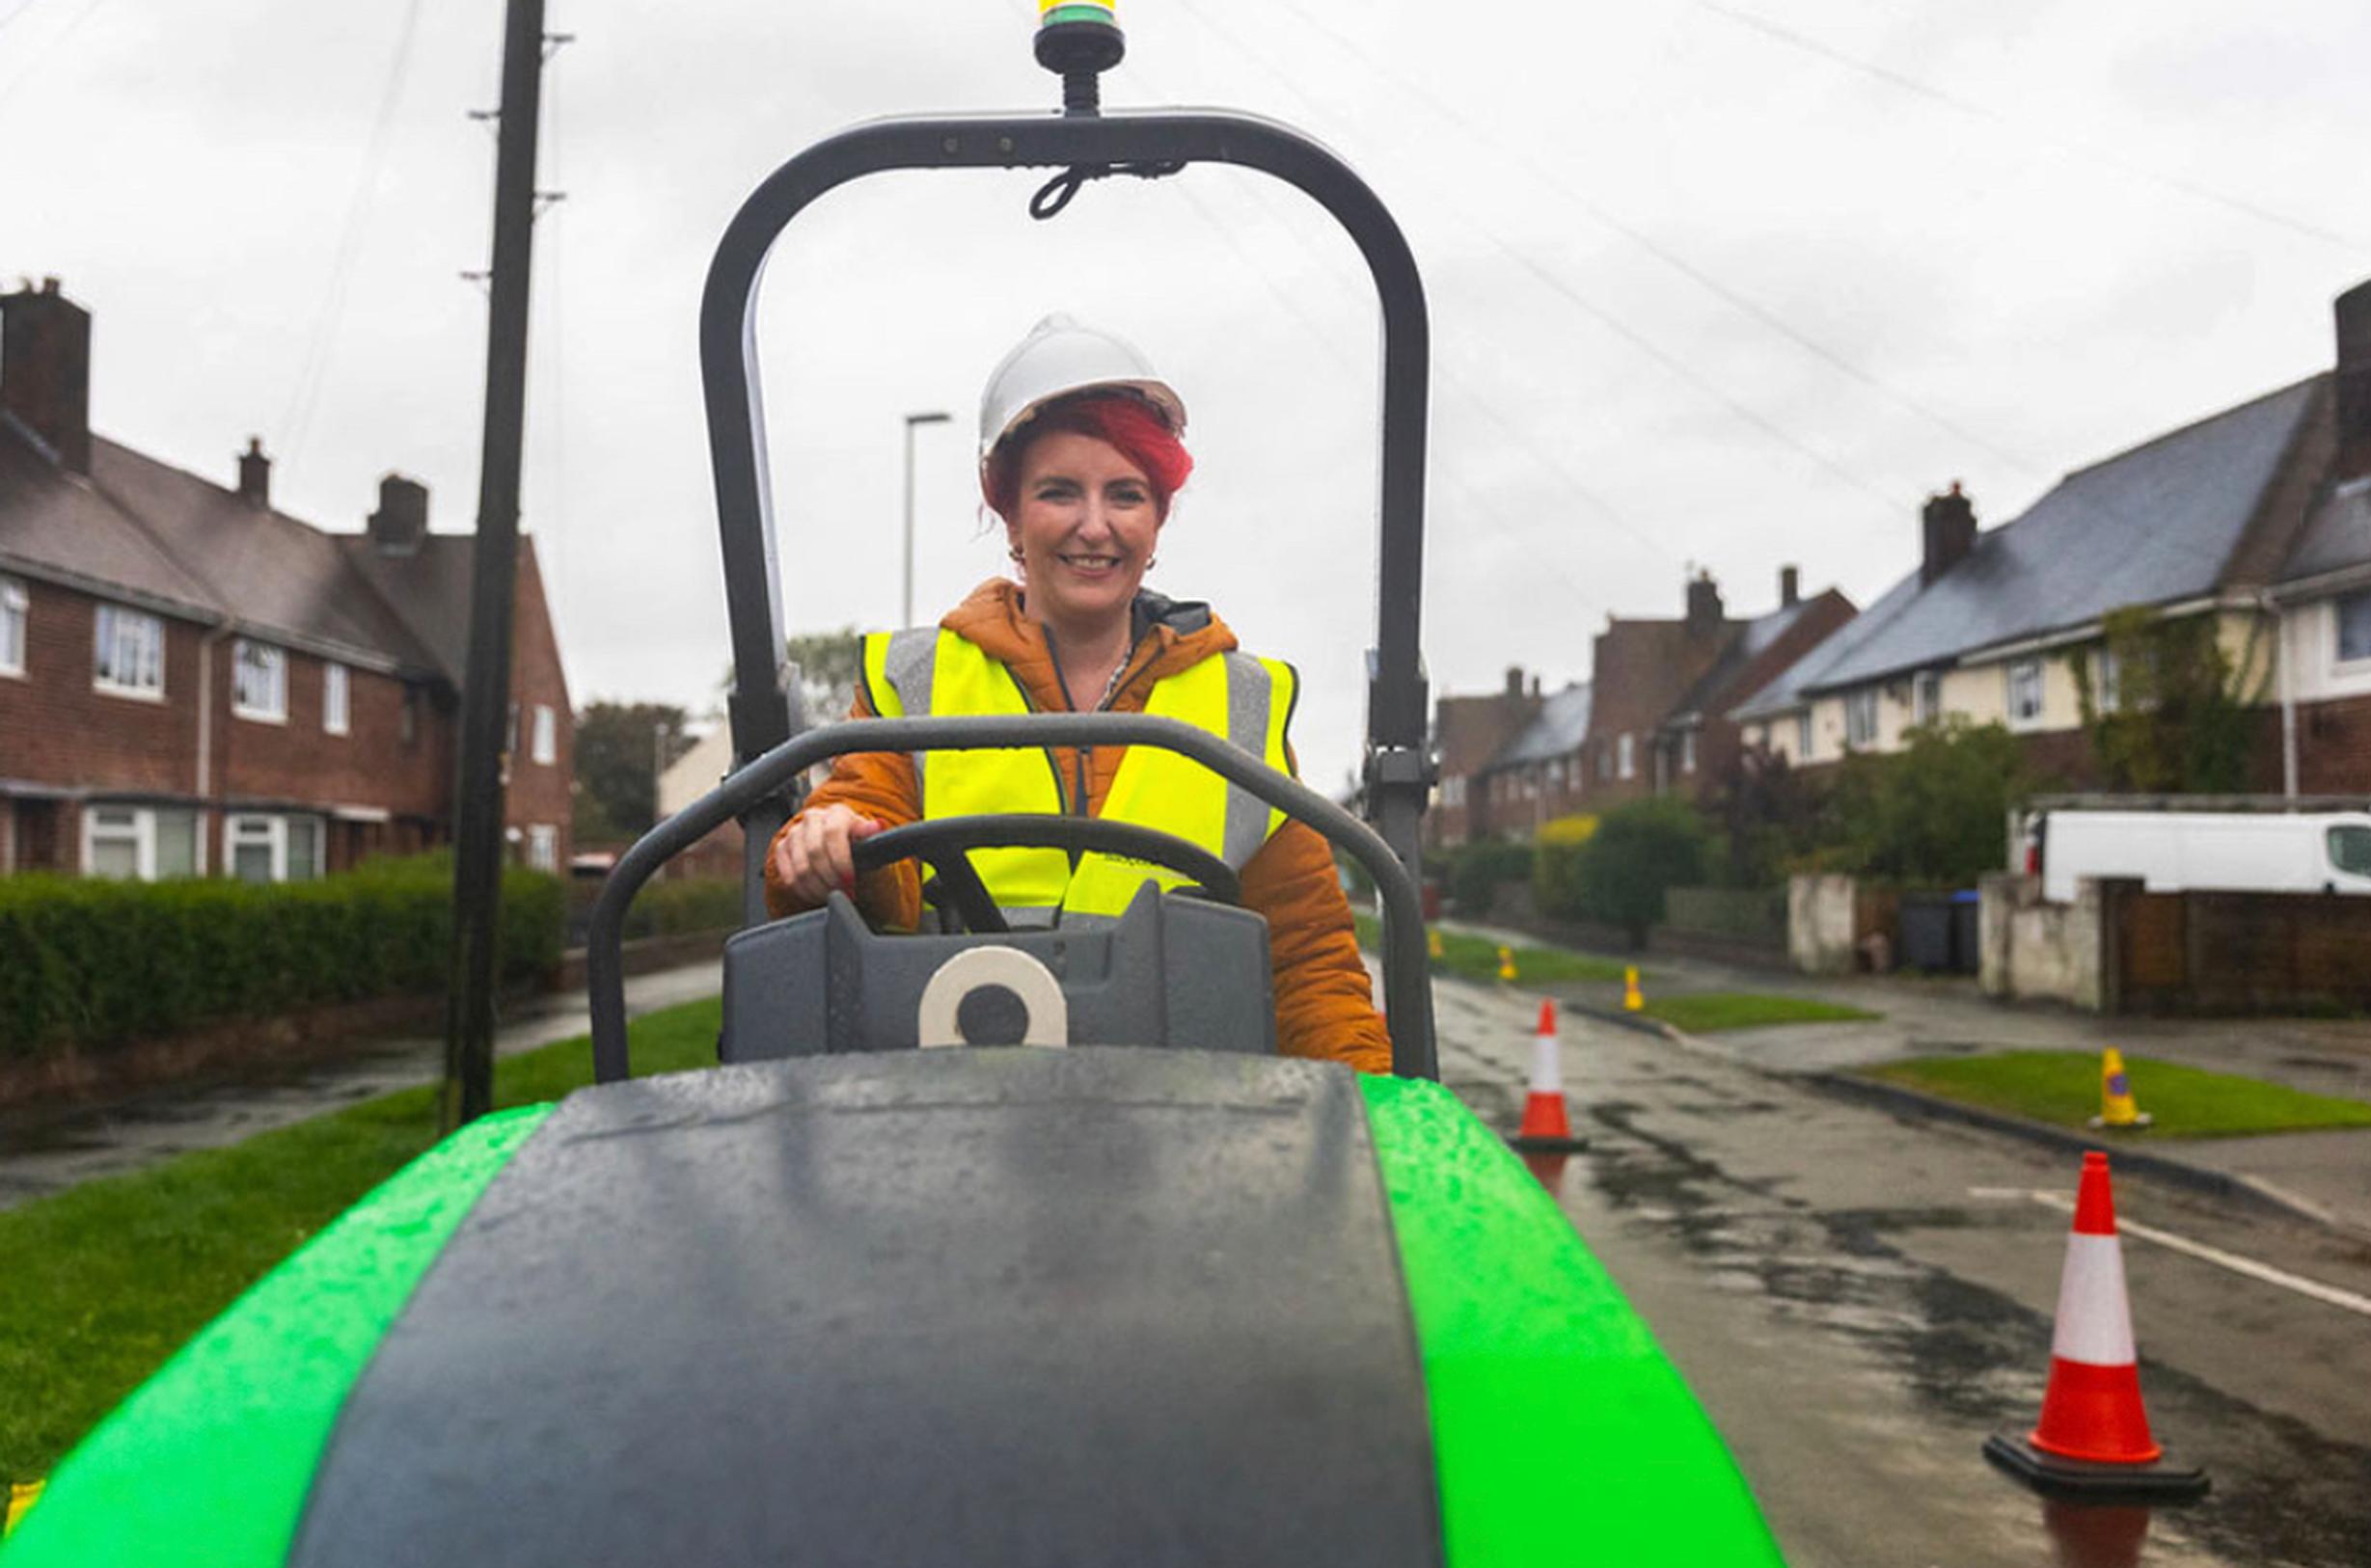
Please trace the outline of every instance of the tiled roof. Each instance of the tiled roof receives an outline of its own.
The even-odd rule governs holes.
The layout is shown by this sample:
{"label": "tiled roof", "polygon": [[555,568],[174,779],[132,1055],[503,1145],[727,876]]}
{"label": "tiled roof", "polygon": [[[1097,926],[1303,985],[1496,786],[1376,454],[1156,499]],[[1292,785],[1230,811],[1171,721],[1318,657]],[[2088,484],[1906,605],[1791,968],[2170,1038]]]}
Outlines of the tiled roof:
{"label": "tiled roof", "polygon": [[1716,662],[1673,705],[1671,717],[1676,718],[1717,710],[1731,692],[1730,689],[1753,661],[1760,657],[1802,618],[1812,601],[1804,600],[1741,623],[1741,633],[1733,638]]}
{"label": "tiled roof", "polygon": [[1978,535],[1969,554],[1923,589],[1915,571],[1792,669],[1733,711],[1747,719],[1784,711],[1801,696],[1951,662],[1966,653],[2086,623],[2120,606],[2173,603],[2220,589],[2326,378],[2314,376],[2069,474],[2017,520]]}
{"label": "tiled roof", "polygon": [[2279,575],[2284,582],[2299,581],[2355,568],[2371,567],[2371,477],[2343,483],[2327,496],[2312,516]]}
{"label": "tiled roof", "polygon": [[23,568],[45,571],[94,588],[114,587],[153,607],[204,622],[219,618],[212,587],[174,558],[120,505],[88,478],[63,471],[6,422],[0,422],[0,557]]}
{"label": "tiled roof", "polygon": [[341,659],[459,681],[463,636],[448,639],[449,624],[466,625],[470,539],[439,540],[401,571],[376,573],[376,553],[361,535],[335,535],[240,497],[237,492],[95,435],[88,476],[64,471],[12,421],[0,421],[0,562],[204,624],[227,624]]}
{"label": "tiled roof", "polygon": [[213,585],[219,610],[250,629],[335,650],[363,653],[425,674],[441,665],[372,587],[355,572],[341,540],[308,524],[242,499],[236,493],[112,442],[94,438],[93,480],[141,522],[151,537]]}
{"label": "tiled roof", "polygon": [[416,553],[406,555],[383,554],[366,535],[340,535],[335,541],[356,570],[368,580],[394,608],[411,634],[457,687],[462,682],[467,664],[470,591],[474,563],[474,535],[429,535],[422,539]]}
{"label": "tiled roof", "polygon": [[1485,766],[1485,771],[1568,755],[1581,747],[1589,728],[1592,705],[1592,685],[1576,682],[1544,699],[1540,712],[1525,729]]}

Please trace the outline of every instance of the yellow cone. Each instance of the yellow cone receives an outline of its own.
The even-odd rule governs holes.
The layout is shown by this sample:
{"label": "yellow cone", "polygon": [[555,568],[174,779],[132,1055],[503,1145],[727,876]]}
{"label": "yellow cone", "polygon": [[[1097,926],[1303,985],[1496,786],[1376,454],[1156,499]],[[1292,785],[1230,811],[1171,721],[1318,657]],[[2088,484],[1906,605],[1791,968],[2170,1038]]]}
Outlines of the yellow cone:
{"label": "yellow cone", "polygon": [[1509,947],[1501,945],[1498,949],[1498,978],[1504,982],[1515,982],[1519,977],[1512,951]]}
{"label": "yellow cone", "polygon": [[1428,928],[1428,955],[1433,960],[1437,961],[1445,959],[1445,946],[1441,933],[1435,929]]}
{"label": "yellow cone", "polygon": [[4,1525],[0,1525],[0,1535],[13,1532],[24,1515],[39,1499],[45,1483],[41,1480],[11,1484],[7,1500]]}
{"label": "yellow cone", "polygon": [[1635,964],[1624,968],[1624,985],[1623,1007],[1625,1011],[1633,1012],[1641,1011],[1645,1004],[1639,982],[1639,972]]}
{"label": "yellow cone", "polygon": [[2151,1123],[2151,1117],[2138,1108],[2120,1052],[2115,1046],[2103,1048],[2101,1068],[2102,1112],[2088,1122],[2094,1128],[2123,1128],[2145,1127]]}

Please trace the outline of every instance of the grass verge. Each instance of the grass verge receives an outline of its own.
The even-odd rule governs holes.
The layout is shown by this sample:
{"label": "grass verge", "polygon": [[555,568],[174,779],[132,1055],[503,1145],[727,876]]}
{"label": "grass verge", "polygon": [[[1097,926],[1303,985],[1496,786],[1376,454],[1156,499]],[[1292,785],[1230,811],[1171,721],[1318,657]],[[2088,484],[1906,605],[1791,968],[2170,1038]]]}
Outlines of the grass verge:
{"label": "grass verge", "polygon": [[[2286,1086],[2149,1059],[2126,1058],[2127,1074],[2139,1105],[2154,1119],[2152,1126],[2120,1136],[2181,1138],[2237,1136],[2282,1131],[2371,1125],[2371,1103],[2306,1093]],[[2100,1059],[2086,1052],[2019,1051],[1981,1055],[1913,1059],[1862,1068],[1863,1075],[1974,1105],[2058,1125],[2081,1128],[2101,1107]]]}
{"label": "grass verge", "polygon": [[[1523,946],[1512,949],[1519,983],[1532,984],[1571,981],[1620,983],[1626,966],[1619,960],[1554,948]],[[1499,945],[1479,936],[1427,928],[1440,938],[1441,954],[1431,964],[1435,971],[1482,981],[1495,981],[1500,975]],[[1372,914],[1353,912],[1361,947],[1379,952],[1380,920]]]}
{"label": "grass verge", "polygon": [[[422,1085],[217,1149],[193,1152],[148,1171],[97,1180],[0,1214],[0,1481],[43,1475],[72,1444],[196,1332],[305,1240],[437,1140],[435,1088]],[[653,1013],[631,1026],[637,1072],[662,1072],[713,1064],[722,1005],[714,999]],[[585,1036],[498,1062],[495,1087],[497,1107],[553,1100],[591,1080],[590,1052]]]}
{"label": "grass verge", "polygon": [[1746,993],[1685,993],[1648,1000],[1643,1010],[1646,1014],[1691,1034],[1699,1034],[1797,1023],[1871,1021],[1882,1014],[1856,1008],[1798,997]]}

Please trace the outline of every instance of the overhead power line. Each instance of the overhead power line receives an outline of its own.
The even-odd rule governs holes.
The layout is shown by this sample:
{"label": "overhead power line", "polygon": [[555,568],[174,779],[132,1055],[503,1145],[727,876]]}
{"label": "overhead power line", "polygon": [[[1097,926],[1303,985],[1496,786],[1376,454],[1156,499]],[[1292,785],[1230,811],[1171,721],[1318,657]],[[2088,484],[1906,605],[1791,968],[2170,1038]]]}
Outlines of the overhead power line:
{"label": "overhead power line", "polygon": [[282,423],[285,459],[292,463],[299,453],[327,377],[351,284],[366,236],[385,161],[388,139],[407,79],[422,0],[408,0],[387,69],[376,114],[351,191],[329,279]]}
{"label": "overhead power line", "polygon": [[2371,250],[2370,241],[2127,158],[2102,147],[2042,132],[1990,106],[1836,48],[1763,16],[1711,0],[1693,0],[1699,8],[1797,51],[1805,52],[1965,114],[2012,130],[2041,144],[2080,155],[2158,185],[2309,238],[2357,252]]}
{"label": "overhead power line", "polygon": [[[1436,354],[1431,366],[1463,400],[1471,404],[1539,465],[1551,473],[1562,486],[1643,550],[1668,563],[1678,560],[1676,553],[1630,519],[1622,510],[1570,472],[1569,468]],[[1235,226],[1225,221],[1188,182],[1179,181],[1177,187],[1207,224],[1338,366],[1356,374],[1357,368],[1297,302],[1277,283],[1267,260],[1241,239]],[[1540,542],[1520,539],[1494,510],[1480,503],[1478,496],[1444,460],[1437,446],[1429,448],[1432,471],[1460,492],[1467,508],[1485,527],[1529,550],[1540,551]],[[1581,599],[1594,601],[1594,593],[1575,580],[1556,558],[1542,554],[1536,558]],[[1288,221],[1282,227],[1314,268],[1320,265],[1304,234]],[[1254,201],[1272,216],[1276,215],[1267,181],[1253,181]],[[1158,96],[1165,96],[1149,78],[1145,86]]]}
{"label": "overhead power line", "polygon": [[[1993,442],[1812,337],[1779,314],[1574,188],[1561,170],[1526,150],[1509,149],[1492,132],[1422,82],[1408,77],[1368,53],[1359,42],[1292,0],[1279,0],[1283,8],[1419,101],[1476,143],[1522,166],[1535,178],[1574,204],[1596,223],[1649,254],[1651,257],[1809,354],[1955,438],[2033,475],[2047,474],[2044,467]],[[1576,299],[1587,310],[1758,426],[1866,491],[1870,485],[1705,380],[1608,312]],[[1875,491],[1893,503],[1891,491]]]}

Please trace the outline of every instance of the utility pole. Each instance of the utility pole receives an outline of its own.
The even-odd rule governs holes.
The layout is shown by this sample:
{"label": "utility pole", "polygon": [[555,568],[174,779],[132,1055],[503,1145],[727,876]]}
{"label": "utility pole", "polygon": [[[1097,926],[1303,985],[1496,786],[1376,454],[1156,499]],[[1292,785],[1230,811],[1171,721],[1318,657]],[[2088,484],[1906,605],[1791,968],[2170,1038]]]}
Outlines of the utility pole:
{"label": "utility pole", "polygon": [[546,54],[543,0],[507,0],[500,107],[480,491],[473,562],[468,651],[455,799],[453,929],[441,1122],[448,1131],[491,1110],[497,933],[503,849],[504,777],[525,414],[531,236],[538,200],[534,185],[542,65]]}

